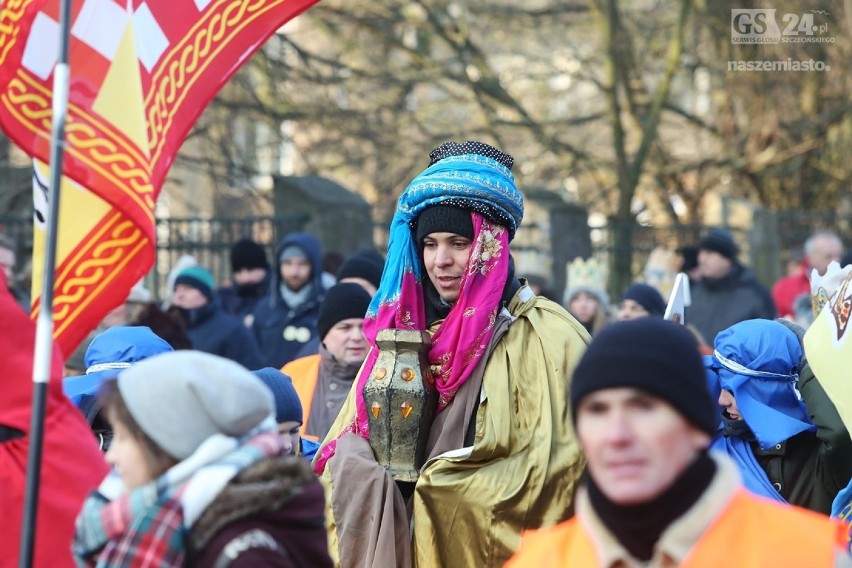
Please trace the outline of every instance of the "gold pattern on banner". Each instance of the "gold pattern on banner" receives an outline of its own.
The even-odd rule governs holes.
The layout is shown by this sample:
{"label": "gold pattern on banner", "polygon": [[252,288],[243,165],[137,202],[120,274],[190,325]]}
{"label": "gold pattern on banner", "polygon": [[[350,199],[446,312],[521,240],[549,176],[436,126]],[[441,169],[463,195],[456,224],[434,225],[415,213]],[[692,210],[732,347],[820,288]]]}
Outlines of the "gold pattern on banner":
{"label": "gold pattern on banner", "polygon": [[0,65],[5,61],[8,53],[17,41],[17,38],[21,30],[19,23],[28,7],[35,0],[8,0],[3,3],[3,7],[0,13]]}
{"label": "gold pattern on banner", "polygon": [[501,257],[502,246],[498,238],[505,230],[500,226],[495,225],[485,222],[481,231],[474,250],[471,255],[474,260],[470,264],[470,274],[477,273],[485,275],[493,269],[497,260]]}
{"label": "gold pattern on banner", "polygon": [[[91,168],[133,199],[148,216],[152,216],[154,206],[153,191],[147,165],[144,160],[134,160],[132,156],[139,153],[112,129],[103,123],[99,124],[75,105],[70,105],[68,120],[65,130],[67,138],[66,150]],[[23,70],[18,69],[16,78],[11,80],[7,92],[0,95],[0,99],[12,114],[16,116],[21,124],[37,135],[50,138],[52,112],[49,93]]]}
{"label": "gold pattern on banner", "polygon": [[129,264],[136,261],[138,254],[145,251],[149,241],[135,224],[125,218],[119,211],[107,218],[84,240],[85,246],[65,262],[62,271],[57,274],[55,287],[57,291],[53,305],[55,325],[54,337],[58,337],[64,330],[109,284]]}
{"label": "gold pattern on banner", "polygon": [[454,354],[452,352],[448,352],[431,362],[430,369],[432,375],[444,385],[449,378],[451,369],[449,365],[450,360]]}
{"label": "gold pattern on banner", "polygon": [[162,58],[151,79],[152,87],[146,97],[144,104],[147,116],[149,147],[153,163],[158,162],[174,117],[180,112],[185,95],[199,79],[207,68],[234,37],[255,20],[284,2],[284,0],[273,1],[265,0],[234,0],[229,3],[217,6],[202,13],[202,18],[182,40]]}
{"label": "gold pattern on banner", "polygon": [[453,399],[458,390],[457,388],[448,391],[439,393],[438,404],[438,409],[443,408],[447,406]]}

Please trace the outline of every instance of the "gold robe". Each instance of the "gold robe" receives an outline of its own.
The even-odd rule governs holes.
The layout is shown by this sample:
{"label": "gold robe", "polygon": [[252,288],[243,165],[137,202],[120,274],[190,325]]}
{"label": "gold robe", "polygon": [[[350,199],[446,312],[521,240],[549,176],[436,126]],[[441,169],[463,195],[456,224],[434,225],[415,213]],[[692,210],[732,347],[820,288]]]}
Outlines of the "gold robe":
{"label": "gold robe", "polygon": [[[522,286],[498,318],[490,347],[479,368],[432,425],[427,459],[407,507],[389,474],[372,459],[367,442],[351,434],[342,438],[322,477],[330,495],[327,510],[330,550],[342,566],[409,566],[434,567],[501,566],[518,547],[522,531],[555,524],[573,515],[573,493],[585,463],[571,426],[568,408],[569,377],[590,339],[584,328],[557,303],[533,295],[527,286]],[[355,410],[354,388],[325,441],[333,439],[353,418]],[[468,421],[478,399],[473,446],[461,447]],[[413,539],[407,549],[409,530]]]}

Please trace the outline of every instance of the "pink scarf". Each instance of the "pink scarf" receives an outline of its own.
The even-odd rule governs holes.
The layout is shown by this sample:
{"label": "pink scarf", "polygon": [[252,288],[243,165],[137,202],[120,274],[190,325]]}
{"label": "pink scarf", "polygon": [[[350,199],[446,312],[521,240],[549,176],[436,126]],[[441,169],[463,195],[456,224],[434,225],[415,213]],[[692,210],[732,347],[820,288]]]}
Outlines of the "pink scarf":
{"label": "pink scarf", "polygon": [[[492,335],[509,269],[509,235],[505,228],[490,222],[476,212],[471,212],[474,230],[473,248],[461,281],[459,296],[445,320],[440,323],[432,338],[432,345],[428,357],[439,397],[436,412],[441,412],[453,399],[458,390],[470,376],[483,355]],[[375,339],[381,329],[425,330],[427,326],[422,285],[420,281],[418,266],[405,266],[398,293],[389,295],[388,299],[379,303],[376,314],[369,313],[364,323],[365,334],[372,347],[363,367],[357,378],[356,397],[356,417],[337,437],[353,433],[369,439],[367,410],[363,397],[363,388],[371,374],[378,356]],[[334,455],[336,444],[335,440],[322,447],[315,463],[315,471],[321,474],[327,461]]]}

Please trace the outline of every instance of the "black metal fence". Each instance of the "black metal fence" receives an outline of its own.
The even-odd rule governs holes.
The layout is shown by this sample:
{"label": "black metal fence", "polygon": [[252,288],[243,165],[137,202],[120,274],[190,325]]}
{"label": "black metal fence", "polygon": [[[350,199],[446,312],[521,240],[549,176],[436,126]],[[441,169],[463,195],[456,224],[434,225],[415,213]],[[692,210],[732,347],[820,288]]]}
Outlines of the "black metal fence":
{"label": "black metal fence", "polygon": [[243,238],[250,238],[266,249],[267,257],[271,258],[277,243],[289,232],[302,229],[309,220],[306,215],[274,216],[205,219],[201,218],[178,218],[160,219],[156,220],[157,257],[154,269],[146,280],[146,284],[158,298],[166,294],[169,274],[182,257],[191,257],[199,264],[209,269],[218,283],[227,283],[231,276],[229,250],[234,243]]}
{"label": "black metal fence", "polygon": [[[310,220],[306,215],[281,217],[267,216],[232,218],[180,218],[158,219],[156,223],[157,254],[155,266],[146,279],[146,285],[159,299],[166,293],[169,273],[182,256],[191,256],[200,264],[210,269],[218,283],[226,283],[230,277],[229,250],[234,242],[245,237],[251,238],[265,247],[270,258],[276,245],[287,232],[304,228]],[[815,229],[832,230],[840,235],[847,247],[852,246],[852,216],[835,211],[823,212],[783,211],[757,215],[755,225],[748,229],[732,229],[733,236],[741,247],[744,259],[757,268],[758,276],[766,283],[779,276],[789,250],[799,248]],[[663,227],[634,226],[632,243],[632,274],[640,276],[652,251],[659,246],[675,251],[680,246],[696,244],[707,227],[700,225],[675,225]],[[18,245],[18,268],[23,271],[32,249],[33,233],[31,218],[0,215],[0,231],[14,239]],[[605,262],[614,251],[611,241],[612,225],[590,228],[594,254]],[[550,254],[544,244],[546,240],[542,235],[542,255]],[[524,248],[535,247],[534,243],[524,243]]]}

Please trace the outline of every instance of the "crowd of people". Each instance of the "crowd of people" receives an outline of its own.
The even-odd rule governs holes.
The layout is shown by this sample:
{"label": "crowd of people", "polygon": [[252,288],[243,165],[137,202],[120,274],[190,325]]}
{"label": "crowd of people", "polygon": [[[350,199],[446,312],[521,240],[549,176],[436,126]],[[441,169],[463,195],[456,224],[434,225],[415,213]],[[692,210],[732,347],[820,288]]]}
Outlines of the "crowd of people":
{"label": "crowd of people", "polygon": [[[712,228],[695,246],[682,248],[680,270],[689,277],[691,299],[682,324],[664,319],[668,301],[653,282],[634,282],[611,307],[599,264],[574,260],[562,302],[553,299],[545,279],[516,273],[510,245],[523,219],[524,200],[512,174],[513,157],[484,142],[444,143],[430,152],[428,165],[401,193],[390,229],[386,256],[367,249],[342,259],[334,276],[325,271],[319,238],[302,232],[284,236],[270,262],[262,245],[246,238],[231,247],[231,282],[218,287],[210,271],[191,260],[174,268],[166,303],[156,303],[140,284],[66,360],[55,348],[49,385],[35,554],[37,566],[710,566],[729,556],[736,566],[851,566],[848,527],[831,515],[852,480],[852,445],[847,424],[808,363],[802,339],[809,321],[796,306],[810,300],[810,269],[822,274],[843,254],[839,236],[820,230],[804,244],[801,264],[769,291],[756,281],[729,230]],[[0,332],[10,354],[0,406],[0,496],[5,514],[0,559],[17,559],[30,432],[33,325],[22,308],[22,298],[0,272]]]}

